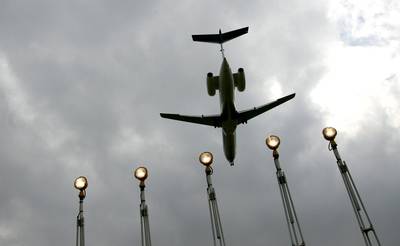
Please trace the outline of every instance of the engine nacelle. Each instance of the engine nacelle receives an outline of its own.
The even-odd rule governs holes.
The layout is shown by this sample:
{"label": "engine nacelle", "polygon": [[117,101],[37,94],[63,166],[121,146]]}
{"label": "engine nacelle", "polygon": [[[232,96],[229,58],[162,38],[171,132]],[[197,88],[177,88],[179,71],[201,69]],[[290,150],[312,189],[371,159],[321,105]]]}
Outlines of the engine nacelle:
{"label": "engine nacelle", "polygon": [[210,71],[207,75],[207,91],[210,96],[214,96],[216,94],[216,90],[214,80],[213,74]]}
{"label": "engine nacelle", "polygon": [[237,73],[234,74],[234,79],[235,87],[241,92],[245,90],[245,85],[246,85],[244,69],[243,68],[239,68]]}

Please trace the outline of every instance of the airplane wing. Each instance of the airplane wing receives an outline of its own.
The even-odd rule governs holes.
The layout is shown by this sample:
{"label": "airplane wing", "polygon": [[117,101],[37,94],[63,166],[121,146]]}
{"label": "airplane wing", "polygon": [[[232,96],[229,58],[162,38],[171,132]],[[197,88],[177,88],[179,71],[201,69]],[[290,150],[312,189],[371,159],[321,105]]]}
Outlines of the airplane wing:
{"label": "airplane wing", "polygon": [[172,114],[160,113],[160,117],[175,120],[182,121],[199,124],[207,125],[217,127],[221,127],[222,123],[222,121],[220,115],[216,115],[202,116],[204,115],[198,116],[189,116],[176,114]]}
{"label": "airplane wing", "polygon": [[286,102],[291,99],[295,97],[295,93],[294,93],[287,96],[277,99],[277,100],[259,107],[255,107],[252,109],[242,111],[238,112],[238,117],[237,115],[238,123],[238,124],[247,123],[247,121],[281,104]]}

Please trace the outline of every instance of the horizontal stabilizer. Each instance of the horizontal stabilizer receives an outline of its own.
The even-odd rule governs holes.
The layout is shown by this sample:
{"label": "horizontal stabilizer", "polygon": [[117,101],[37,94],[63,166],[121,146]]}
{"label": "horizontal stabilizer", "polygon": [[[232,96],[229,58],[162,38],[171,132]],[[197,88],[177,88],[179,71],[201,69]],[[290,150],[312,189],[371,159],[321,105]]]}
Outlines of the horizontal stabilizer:
{"label": "horizontal stabilizer", "polygon": [[176,114],[172,114],[160,113],[160,117],[175,120],[182,121],[199,124],[207,125],[217,127],[221,127],[222,123],[221,117],[219,115],[201,116],[189,116]]}
{"label": "horizontal stabilizer", "polygon": [[238,124],[247,123],[247,121],[271,109],[290,100],[295,97],[295,93],[292,94],[278,99],[277,100],[259,107],[255,107],[252,109],[242,111],[238,112],[238,117],[237,115],[238,123]]}
{"label": "horizontal stabilizer", "polygon": [[217,43],[221,44],[235,38],[247,33],[249,28],[250,27],[247,27],[243,28],[224,33],[221,33],[221,29],[219,34],[208,34],[192,35],[193,41],[204,42]]}

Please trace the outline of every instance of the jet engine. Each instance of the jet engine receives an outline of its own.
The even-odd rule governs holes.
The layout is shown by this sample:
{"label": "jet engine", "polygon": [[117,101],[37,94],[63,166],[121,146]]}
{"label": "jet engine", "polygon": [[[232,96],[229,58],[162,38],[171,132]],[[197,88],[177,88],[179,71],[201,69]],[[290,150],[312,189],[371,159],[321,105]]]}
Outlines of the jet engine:
{"label": "jet engine", "polygon": [[237,73],[234,74],[234,81],[235,85],[240,92],[244,91],[245,89],[246,82],[245,81],[245,75],[244,70],[243,68],[239,68]]}
{"label": "jet engine", "polygon": [[212,73],[210,71],[207,75],[207,91],[209,95],[210,96],[214,96],[216,93],[216,89],[214,85],[215,84],[214,82],[214,78]]}

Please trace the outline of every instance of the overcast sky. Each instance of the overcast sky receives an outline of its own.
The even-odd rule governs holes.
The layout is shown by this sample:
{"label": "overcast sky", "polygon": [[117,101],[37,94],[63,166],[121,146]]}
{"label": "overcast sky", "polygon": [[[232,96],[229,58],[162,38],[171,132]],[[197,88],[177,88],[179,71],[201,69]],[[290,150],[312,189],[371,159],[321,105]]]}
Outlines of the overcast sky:
{"label": "overcast sky", "polygon": [[[196,246],[213,244],[208,211],[204,169],[198,162],[199,152],[212,151],[215,157],[213,180],[217,194],[226,242],[230,246],[253,245],[286,246],[290,244],[271,153],[264,144],[265,137],[273,133],[281,137],[280,160],[287,177],[307,245],[343,246],[360,246],[364,243],[334,158],[321,134],[325,126],[335,126],[338,131],[337,141],[340,153],[347,162],[381,241],[384,246],[399,245],[400,172],[400,130],[400,4],[395,0],[302,1],[298,0],[244,1],[115,1],[74,0],[64,1],[42,0],[38,1],[0,0],[0,245],[5,246],[69,246],[75,244],[75,229],[78,206],[78,193],[73,187],[73,180],[80,175],[87,175],[89,183],[85,203],[86,245],[140,245],[140,238],[138,182],[132,177],[132,169],[144,164],[149,170],[146,191],[153,245]],[[295,91],[296,98],[237,128],[237,155],[234,167],[230,167],[223,155],[221,129],[161,119],[158,113],[163,112],[195,115],[219,113],[218,97],[208,97],[205,78],[208,72],[218,73],[221,62],[220,48],[213,44],[193,43],[191,34],[227,31],[249,25],[249,33],[226,44],[225,53],[232,70],[243,67],[246,74],[246,92],[236,92],[236,109],[241,110],[264,104]]]}

